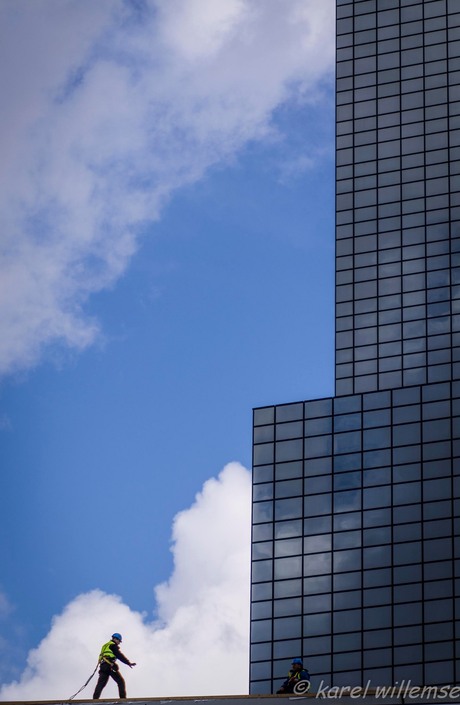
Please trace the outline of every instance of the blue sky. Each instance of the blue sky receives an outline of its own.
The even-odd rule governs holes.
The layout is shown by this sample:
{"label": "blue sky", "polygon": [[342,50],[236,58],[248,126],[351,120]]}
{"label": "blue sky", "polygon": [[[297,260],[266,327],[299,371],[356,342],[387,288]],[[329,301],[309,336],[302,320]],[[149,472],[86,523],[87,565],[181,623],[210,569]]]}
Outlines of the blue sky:
{"label": "blue sky", "polygon": [[[312,0],[217,0],[172,0],[168,3],[70,0],[5,0],[0,9],[7,60],[1,81],[9,99],[3,139],[7,156],[1,269],[0,420],[2,516],[0,590],[0,696],[65,697],[80,687],[71,669],[58,677],[50,664],[59,652],[60,639],[78,635],[82,683],[108,630],[126,631],[126,653],[136,660],[136,649],[150,649],[156,660],[186,642],[193,673],[224,655],[237,674],[232,683],[211,683],[211,693],[244,692],[247,675],[247,562],[249,547],[249,479],[252,407],[333,394],[334,120],[332,75],[333,3],[320,7]],[[162,694],[141,670],[129,675],[132,696]],[[201,687],[190,678],[182,694],[194,694]],[[234,649],[228,646],[228,623],[233,622]],[[196,634],[209,623],[208,640]],[[209,605],[219,604],[218,620]]]}

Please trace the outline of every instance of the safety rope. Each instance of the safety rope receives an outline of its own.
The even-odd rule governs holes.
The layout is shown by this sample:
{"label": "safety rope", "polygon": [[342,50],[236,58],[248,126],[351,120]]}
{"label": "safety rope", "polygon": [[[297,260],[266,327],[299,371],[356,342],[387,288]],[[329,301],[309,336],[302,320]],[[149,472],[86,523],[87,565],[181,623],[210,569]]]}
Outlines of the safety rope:
{"label": "safety rope", "polygon": [[91,680],[95,674],[99,666],[99,660],[96,666],[96,667],[91,675],[82,687],[73,695],[68,699],[70,701],[74,699],[88,684]]}

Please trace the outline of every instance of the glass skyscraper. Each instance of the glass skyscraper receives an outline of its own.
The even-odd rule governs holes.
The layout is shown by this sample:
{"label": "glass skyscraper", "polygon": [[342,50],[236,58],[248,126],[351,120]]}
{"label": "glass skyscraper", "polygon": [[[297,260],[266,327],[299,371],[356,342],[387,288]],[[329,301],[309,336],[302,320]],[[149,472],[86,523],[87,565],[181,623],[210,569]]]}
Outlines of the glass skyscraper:
{"label": "glass skyscraper", "polygon": [[251,639],[251,693],[273,693],[284,678],[292,657],[302,656],[313,676],[312,685],[386,685],[410,680],[413,685],[452,684],[460,681],[459,522],[460,458],[460,0],[337,0],[336,285],[336,397],[254,409]]}

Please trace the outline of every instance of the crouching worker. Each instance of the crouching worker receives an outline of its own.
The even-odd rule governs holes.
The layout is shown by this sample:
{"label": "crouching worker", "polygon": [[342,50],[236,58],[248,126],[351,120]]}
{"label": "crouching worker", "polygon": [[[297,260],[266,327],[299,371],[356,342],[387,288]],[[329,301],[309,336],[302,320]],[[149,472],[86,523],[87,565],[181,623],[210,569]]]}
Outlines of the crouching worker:
{"label": "crouching worker", "polygon": [[99,699],[102,691],[106,685],[110,677],[117,683],[119,692],[119,698],[126,698],[126,688],[124,679],[119,672],[119,668],[115,661],[118,659],[130,667],[137,665],[129,661],[125,655],[119,650],[119,645],[122,641],[122,636],[118,633],[114,633],[109,641],[102,646],[99,658],[99,678],[93,696],[94,699]]}
{"label": "crouching worker", "polygon": [[290,693],[301,695],[307,693],[310,687],[310,676],[308,671],[303,666],[302,659],[298,658],[294,658],[292,662],[292,666],[285,681],[277,692],[277,694]]}

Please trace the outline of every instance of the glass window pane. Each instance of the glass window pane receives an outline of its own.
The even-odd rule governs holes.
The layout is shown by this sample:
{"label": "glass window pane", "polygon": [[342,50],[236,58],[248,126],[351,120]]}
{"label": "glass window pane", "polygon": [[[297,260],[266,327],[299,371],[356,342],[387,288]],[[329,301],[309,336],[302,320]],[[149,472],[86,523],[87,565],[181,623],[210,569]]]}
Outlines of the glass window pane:
{"label": "glass window pane", "polygon": [[363,433],[363,446],[364,450],[368,450],[376,448],[383,448],[391,446],[391,427],[385,427],[376,429],[366,430]]}
{"label": "glass window pane", "polygon": [[351,491],[335,492],[334,495],[334,512],[348,512],[362,508],[361,507],[361,490],[349,490]]}
{"label": "glass window pane", "polygon": [[304,465],[305,476],[312,476],[330,473],[332,468],[332,460],[330,456],[328,457],[306,459]]}
{"label": "glass window pane", "polygon": [[274,443],[265,443],[267,444],[257,445],[254,446],[253,461],[254,465],[259,465],[263,464],[272,463],[274,459]]}
{"label": "glass window pane", "polygon": [[[305,458],[312,458],[322,456],[327,456],[331,454],[332,450],[332,437],[328,435],[324,435],[326,436],[311,437],[305,440]],[[261,446],[256,446],[257,448]]]}
{"label": "glass window pane", "polygon": [[273,499],[273,483],[269,482],[271,483],[266,483],[254,485],[253,490],[253,501],[268,499]]}
{"label": "glass window pane", "polygon": [[277,481],[292,478],[302,477],[303,471],[303,465],[301,460],[297,461],[287,462],[275,465],[275,478]]}
{"label": "glass window pane", "polygon": [[275,500],[275,520],[277,521],[296,518],[302,516],[302,497],[295,497],[297,498]]}
{"label": "glass window pane", "polygon": [[334,489],[337,490],[357,488],[361,487],[361,472],[359,471],[352,472],[342,473],[335,475],[334,480]]}
{"label": "glass window pane", "polygon": [[304,594],[307,595],[318,594],[332,591],[331,590],[331,575],[323,575],[325,576],[313,577],[308,577],[304,578]]}
{"label": "glass window pane", "polygon": [[299,578],[302,574],[302,559],[302,556],[274,559],[274,576],[275,580],[291,578]]}
{"label": "glass window pane", "polygon": [[419,502],[421,497],[421,487],[419,482],[413,482],[409,483],[401,483],[394,486],[393,491],[393,500],[395,505]]}
{"label": "glass window pane", "polygon": [[420,623],[422,620],[422,602],[415,602],[413,603],[398,604],[394,605],[394,626],[400,626]]}
{"label": "glass window pane", "polygon": [[332,429],[332,417],[323,417],[321,418],[311,419],[307,419],[304,424],[305,430],[305,435],[308,436],[322,435],[331,433]]}
{"label": "glass window pane", "polygon": [[294,617],[289,617],[274,619],[273,632],[274,639],[283,639],[299,637],[301,636],[302,624],[300,616],[292,616]]}
{"label": "glass window pane", "polygon": [[260,502],[253,504],[253,523],[257,523],[268,522],[273,520],[273,502]]}
{"label": "glass window pane", "polygon": [[330,634],[331,630],[331,617],[330,613],[321,613],[314,615],[308,615],[304,617],[304,636],[307,637],[325,634],[326,635]]}
{"label": "glass window pane", "polygon": [[275,539],[278,539],[294,537],[302,535],[302,522],[301,518],[296,520],[275,522],[274,527],[274,535]]}
{"label": "glass window pane", "polygon": [[320,516],[312,518],[306,518],[304,521],[304,534],[309,535],[323,533],[331,531],[332,523],[332,518],[329,514],[328,516]]}
{"label": "glass window pane", "polygon": [[[296,422],[277,424],[276,429],[276,437],[277,441],[286,439],[299,438],[303,436],[303,421],[296,421]],[[272,440],[271,438],[266,440]]]}
{"label": "glass window pane", "polygon": [[276,443],[276,462],[293,460],[303,457],[303,439],[299,439],[297,440],[281,441]]}
{"label": "glass window pane", "polygon": [[373,509],[379,507],[389,506],[391,503],[391,486],[383,486],[385,487],[366,488],[363,492],[363,509]]}
{"label": "glass window pane", "polygon": [[334,652],[349,651],[353,649],[361,649],[361,634],[354,632],[355,633],[335,635],[334,634],[333,641]]}
{"label": "glass window pane", "polygon": [[349,550],[334,551],[334,572],[346,572],[361,569],[361,549],[353,549]]}
{"label": "glass window pane", "polygon": [[324,476],[313,477],[307,478],[305,482],[305,492],[310,495],[315,494],[331,491],[332,487],[332,479],[330,475],[322,475]]}
{"label": "glass window pane", "polygon": [[302,479],[296,479],[298,480],[279,481],[275,483],[275,496],[278,498],[286,497],[290,497],[303,494],[303,483]]}
{"label": "glass window pane", "polygon": [[416,563],[420,562],[422,557],[421,548],[421,542],[409,542],[407,543],[401,543],[393,546],[393,559],[395,565]]}
{"label": "glass window pane", "polygon": [[375,547],[363,548],[363,567],[367,569],[372,568],[384,567],[390,565],[391,565],[391,546],[379,546]]}
{"label": "glass window pane", "polygon": [[349,414],[337,416],[334,419],[334,430],[337,432],[358,429],[361,427],[361,413],[355,413],[353,414]]}
{"label": "glass window pane", "polygon": [[334,534],[334,549],[352,548],[356,547],[361,546],[361,531],[345,531],[343,532]]}
{"label": "glass window pane", "polygon": [[261,482],[265,482],[269,481],[273,479],[273,465],[261,465],[253,468],[253,483],[255,484]]}
{"label": "glass window pane", "polygon": [[254,409],[254,425],[258,425],[269,424],[274,422],[274,408],[272,405],[271,407],[267,407],[256,409]]}
{"label": "glass window pane", "polygon": [[365,529],[363,533],[363,542],[365,546],[375,546],[380,545],[391,542],[391,527],[380,527],[373,529]]}
{"label": "glass window pane", "polygon": [[295,596],[300,596],[302,592],[302,583],[301,579],[293,579],[289,580],[285,580],[274,583],[274,598],[285,598]]}
{"label": "glass window pane", "polygon": [[391,613],[392,611],[391,606],[381,606],[377,607],[371,607],[363,609],[363,625],[365,629],[374,629],[390,627],[392,626],[392,617]]}
{"label": "glass window pane", "polygon": [[[322,552],[331,550],[331,534],[320,534],[320,535],[305,537],[304,540],[304,553],[307,554]],[[300,547],[299,553],[302,552]]]}
{"label": "glass window pane", "polygon": [[272,582],[267,583],[263,583],[252,585],[251,592],[253,602],[254,601],[272,599]]}
{"label": "glass window pane", "polygon": [[334,531],[339,531],[356,529],[360,528],[361,524],[361,514],[358,512],[348,513],[338,514],[334,516]]}
{"label": "glass window pane", "polygon": [[346,610],[342,611],[334,611],[334,632],[339,633],[344,632],[344,633],[361,630],[362,625],[362,619],[361,610]]}
{"label": "glass window pane", "polygon": [[251,642],[266,641],[271,640],[272,628],[272,624],[271,620],[263,620],[261,621],[255,621],[251,623]]}
{"label": "glass window pane", "polygon": [[276,411],[276,422],[282,422],[295,420],[302,419],[304,414],[304,410],[303,403],[296,403],[292,404],[280,405],[275,407]]}
{"label": "glass window pane", "polygon": [[273,541],[268,541],[266,542],[253,543],[252,556],[253,560],[261,559],[266,558],[272,558],[273,554]]}
{"label": "glass window pane", "polygon": [[331,513],[331,494],[325,494],[323,495],[316,495],[312,497],[308,497],[308,496],[304,498],[304,512],[306,517],[322,515]]}
{"label": "glass window pane", "polygon": [[302,539],[300,538],[293,539],[279,540],[275,542],[275,556],[279,557],[296,555],[300,555],[302,552]]}
{"label": "glass window pane", "polygon": [[253,526],[253,542],[271,540],[273,535],[273,524],[269,523],[267,524],[260,524]]}
{"label": "glass window pane", "polygon": [[272,578],[273,562],[270,560],[263,561],[256,561],[252,563],[252,582],[261,582],[273,579]]}
{"label": "glass window pane", "polygon": [[254,443],[269,442],[274,440],[274,428],[273,424],[268,426],[262,426],[254,428]]}
{"label": "glass window pane", "polygon": [[308,596],[304,598],[303,604],[304,614],[323,612],[329,611],[331,607],[331,594],[325,594],[323,595],[316,595],[313,597]]}
{"label": "glass window pane", "polygon": [[361,607],[362,595],[362,590],[354,590],[350,591],[338,592],[334,594],[334,609],[340,609],[357,608]]}
{"label": "glass window pane", "polygon": [[304,576],[310,576],[328,574],[331,572],[331,553],[322,553],[318,554],[314,554],[304,557]]}

